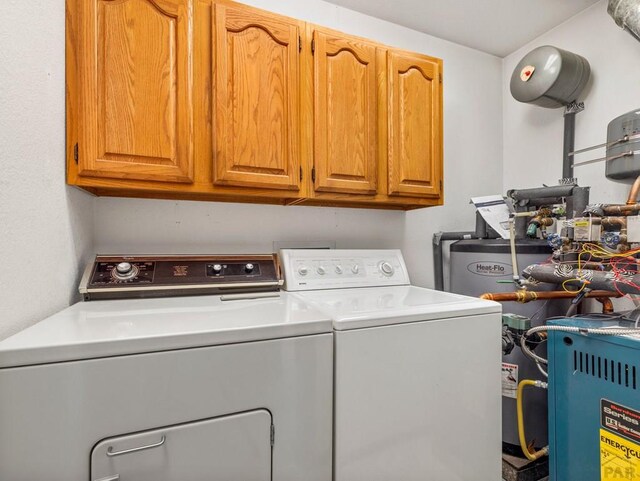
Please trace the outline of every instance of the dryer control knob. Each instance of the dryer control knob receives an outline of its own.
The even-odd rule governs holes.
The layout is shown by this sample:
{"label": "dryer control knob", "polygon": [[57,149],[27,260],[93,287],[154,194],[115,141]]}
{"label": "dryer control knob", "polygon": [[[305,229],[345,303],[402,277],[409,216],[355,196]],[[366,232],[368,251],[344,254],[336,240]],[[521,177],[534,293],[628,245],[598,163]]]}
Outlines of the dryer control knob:
{"label": "dryer control knob", "polygon": [[127,262],[121,262],[116,265],[116,270],[118,274],[124,275],[128,274],[132,271],[133,267],[131,263]]}
{"label": "dryer control knob", "polygon": [[388,262],[384,261],[386,262],[381,262],[379,266],[380,271],[386,276],[392,276],[394,273],[394,269],[392,265]]}
{"label": "dryer control knob", "polygon": [[341,274],[343,273],[343,269],[340,265],[336,265],[335,267],[335,271],[337,274]]}
{"label": "dryer control knob", "polygon": [[324,275],[326,272],[325,268],[322,266],[318,266],[317,269],[317,273],[320,275]]}
{"label": "dryer control knob", "polygon": [[305,266],[300,266],[298,269],[298,273],[302,276],[306,276],[308,273],[308,268]]}
{"label": "dryer control knob", "polygon": [[354,274],[358,274],[359,270],[359,268],[358,264],[354,264],[351,268],[352,273]]}

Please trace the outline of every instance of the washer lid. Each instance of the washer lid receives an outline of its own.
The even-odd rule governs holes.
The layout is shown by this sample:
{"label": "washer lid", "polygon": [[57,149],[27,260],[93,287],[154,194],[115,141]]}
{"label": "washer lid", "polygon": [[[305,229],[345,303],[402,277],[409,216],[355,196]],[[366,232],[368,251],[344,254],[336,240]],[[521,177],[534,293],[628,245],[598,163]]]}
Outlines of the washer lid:
{"label": "washer lid", "polygon": [[0,368],[179,349],[272,339],[332,332],[331,319],[303,301],[286,293],[280,293],[276,298],[222,300],[221,296],[206,296],[171,298],[118,300],[78,303],[0,342]]}
{"label": "washer lid", "polygon": [[413,286],[395,286],[391,287],[360,288],[325,291],[311,291],[295,294],[328,315],[332,316],[334,329],[338,331],[433,320],[501,312],[501,305],[495,302]]}

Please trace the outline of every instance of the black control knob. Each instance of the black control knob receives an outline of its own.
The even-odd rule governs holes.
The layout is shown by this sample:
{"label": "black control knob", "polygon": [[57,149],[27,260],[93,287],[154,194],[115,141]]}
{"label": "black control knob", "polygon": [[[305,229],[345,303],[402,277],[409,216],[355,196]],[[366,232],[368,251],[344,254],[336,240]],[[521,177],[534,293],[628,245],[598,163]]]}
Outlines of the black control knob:
{"label": "black control knob", "polygon": [[220,274],[222,271],[222,265],[220,264],[214,264],[212,267],[213,270],[215,274]]}
{"label": "black control knob", "polygon": [[248,273],[252,273],[254,270],[255,265],[251,263],[247,263],[245,266],[245,272]]}

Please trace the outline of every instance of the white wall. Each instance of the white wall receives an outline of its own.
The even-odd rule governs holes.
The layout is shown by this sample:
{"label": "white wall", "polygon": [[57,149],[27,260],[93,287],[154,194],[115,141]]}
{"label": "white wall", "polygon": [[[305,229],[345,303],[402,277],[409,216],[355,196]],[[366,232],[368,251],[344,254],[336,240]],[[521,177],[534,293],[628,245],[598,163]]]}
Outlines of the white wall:
{"label": "white wall", "polygon": [[3,2],[3,22],[0,31],[0,254],[1,258],[0,291],[0,340],[77,300],[76,289],[81,264],[87,259],[92,245],[92,212],[93,200],[89,195],[65,186],[64,179],[65,140],[64,53],[64,2],[57,0]]}
{"label": "white wall", "polygon": [[[544,183],[551,185],[557,183],[562,171],[563,127],[563,109],[546,109],[516,102],[511,96],[509,86],[511,73],[521,58],[533,48],[543,45],[551,45],[580,54],[590,62],[593,78],[582,96],[586,110],[576,115],[576,149],[605,142],[608,122],[619,115],[640,107],[640,43],[618,27],[606,12],[607,1],[603,0],[535,40],[504,59],[503,85],[504,161],[504,188],[532,187]],[[627,199],[628,185],[608,180],[604,175],[605,166],[602,162],[575,168],[575,173],[581,185],[591,185],[591,200],[595,202],[621,202]],[[603,156],[604,149],[580,155],[578,161]]]}
{"label": "white wall", "polygon": [[414,283],[432,286],[431,234],[439,230],[468,230],[474,226],[474,212],[468,201],[470,196],[502,192],[502,134],[501,59],[489,55],[317,0],[296,1],[245,0],[245,2],[261,8],[376,40],[387,44],[444,58],[445,180],[446,206],[405,213],[392,211],[275,206],[99,198],[96,203],[95,224],[96,251],[103,252],[207,252],[272,251],[272,241],[307,240],[334,240],[338,247],[400,247],[404,249]]}

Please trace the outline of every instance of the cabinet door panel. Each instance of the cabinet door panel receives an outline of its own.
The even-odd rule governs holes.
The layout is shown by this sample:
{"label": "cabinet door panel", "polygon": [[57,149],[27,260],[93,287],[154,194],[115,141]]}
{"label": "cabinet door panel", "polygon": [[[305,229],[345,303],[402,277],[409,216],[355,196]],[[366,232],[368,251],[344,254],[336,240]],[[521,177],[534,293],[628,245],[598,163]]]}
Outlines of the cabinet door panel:
{"label": "cabinet door panel", "polygon": [[321,192],[341,192],[370,194],[376,192],[377,146],[377,100],[376,47],[360,40],[316,30],[314,36],[314,162],[316,170],[315,190]]}
{"label": "cabinet door panel", "polygon": [[193,144],[190,36],[192,19],[188,7],[188,0],[88,0],[83,3],[83,41],[80,58],[81,104],[82,123],[80,121],[79,164],[80,175],[176,182],[191,182],[193,177]]}
{"label": "cabinet door panel", "polygon": [[295,190],[299,189],[299,159],[300,139],[299,112],[299,54],[300,26],[298,22],[274,15],[261,14],[252,9],[215,3],[214,65],[215,91],[214,98],[215,131],[214,146],[214,180],[215,184],[274,188]]}
{"label": "cabinet door panel", "polygon": [[442,176],[441,85],[439,80],[441,68],[439,62],[417,55],[388,51],[389,115],[388,147],[389,195],[440,197]]}

